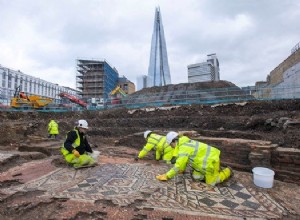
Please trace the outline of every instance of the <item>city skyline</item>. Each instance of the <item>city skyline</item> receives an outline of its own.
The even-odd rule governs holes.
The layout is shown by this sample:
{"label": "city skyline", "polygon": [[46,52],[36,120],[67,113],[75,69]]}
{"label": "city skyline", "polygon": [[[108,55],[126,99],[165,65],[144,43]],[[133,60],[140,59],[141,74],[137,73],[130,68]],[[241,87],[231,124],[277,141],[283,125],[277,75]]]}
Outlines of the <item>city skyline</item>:
{"label": "city skyline", "polygon": [[201,1],[191,0],[184,1],[176,0],[171,2],[162,0],[150,1],[125,0],[121,1],[93,0],[89,1],[77,0],[76,4],[56,0],[39,2],[15,0],[11,1],[1,0],[0,12],[3,18],[0,22],[1,35],[0,40],[0,65],[61,85],[75,88],[76,82],[76,59],[84,57],[89,59],[106,60],[122,74],[135,83],[138,75],[147,75],[148,70],[151,39],[153,28],[153,11],[158,5],[163,14],[163,22],[168,50],[168,60],[173,84],[187,82],[187,65],[200,62],[210,53],[216,53],[221,64],[222,74],[221,78],[240,86],[254,85],[255,82],[266,80],[267,75],[289,56],[293,47],[300,41],[300,25],[298,21],[300,17],[300,2],[296,0],[267,0],[254,3],[249,0],[242,1],[236,0],[226,2],[214,0],[205,0]]}

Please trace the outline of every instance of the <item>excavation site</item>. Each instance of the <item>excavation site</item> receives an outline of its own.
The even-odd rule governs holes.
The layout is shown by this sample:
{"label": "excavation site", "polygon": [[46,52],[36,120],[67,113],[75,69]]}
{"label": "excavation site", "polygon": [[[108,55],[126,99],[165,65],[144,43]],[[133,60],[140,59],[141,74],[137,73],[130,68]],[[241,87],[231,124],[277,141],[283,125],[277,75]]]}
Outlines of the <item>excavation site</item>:
{"label": "excavation site", "polygon": [[[0,219],[169,219],[300,219],[300,137],[299,133],[300,123],[300,100],[248,101],[218,104],[169,105],[157,107],[148,106],[140,108],[115,108],[98,111],[49,112],[29,111],[1,111],[0,166]],[[221,167],[231,166],[234,174],[230,179],[220,184],[211,186],[202,181],[193,181],[190,174],[191,167],[187,167],[185,171],[166,181],[158,181],[155,176],[165,173],[175,165],[155,160],[155,150],[150,151],[143,159],[134,160],[146,143],[144,136],[146,129],[165,136],[169,131],[179,132],[190,138],[217,148],[221,151]],[[100,152],[96,166],[78,169],[68,165],[60,151],[68,131],[72,130],[80,118],[86,120],[89,125],[87,137],[92,149]],[[275,172],[272,187],[263,188],[253,184],[253,167],[267,167]],[[59,126],[58,139],[48,138],[47,127],[50,120],[55,120]]]}

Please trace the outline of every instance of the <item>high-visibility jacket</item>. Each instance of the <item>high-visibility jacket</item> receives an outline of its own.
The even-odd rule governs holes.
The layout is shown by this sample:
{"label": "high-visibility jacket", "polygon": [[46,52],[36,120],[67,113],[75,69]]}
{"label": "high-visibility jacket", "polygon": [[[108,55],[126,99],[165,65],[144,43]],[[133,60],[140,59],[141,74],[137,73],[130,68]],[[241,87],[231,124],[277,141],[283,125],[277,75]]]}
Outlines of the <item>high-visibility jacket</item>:
{"label": "high-visibility jacket", "polygon": [[148,152],[152,150],[152,149],[156,151],[156,160],[158,160],[162,159],[167,161],[171,160],[171,159],[173,155],[173,149],[166,141],[166,136],[162,136],[157,134],[151,133],[147,139],[147,143],[146,144],[140,152],[138,156],[140,159],[146,156]]}
{"label": "high-visibility jacket", "polygon": [[48,125],[48,130],[49,134],[54,134],[52,135],[56,134],[59,134],[58,124],[53,120],[51,120]]}
{"label": "high-visibility jacket", "polygon": [[179,138],[177,145],[178,145],[178,157],[175,164],[173,168],[168,171],[167,175],[168,179],[173,177],[180,171],[184,171],[188,163],[195,170],[202,173],[204,175],[209,174],[213,175],[215,171],[214,167],[219,165],[220,150],[214,147],[208,145],[204,143],[192,140],[185,136]]}
{"label": "high-visibility jacket", "polygon": [[[71,164],[76,168],[87,165],[92,165],[96,162],[95,161],[90,155],[86,154],[86,152],[90,152],[91,154],[93,152],[88,143],[86,138],[84,134],[79,132],[77,128],[73,130],[68,132],[66,140],[61,148],[61,153],[63,154],[66,161]],[[77,157],[71,152],[75,149],[79,152],[80,156],[78,157]]]}
{"label": "high-visibility jacket", "polygon": [[83,154],[86,152],[90,152],[91,153],[93,152],[84,134],[79,132],[77,128],[75,128],[75,129],[68,132],[66,140],[63,145],[62,150],[63,148],[62,152],[64,155],[70,153],[75,149],[82,155]]}

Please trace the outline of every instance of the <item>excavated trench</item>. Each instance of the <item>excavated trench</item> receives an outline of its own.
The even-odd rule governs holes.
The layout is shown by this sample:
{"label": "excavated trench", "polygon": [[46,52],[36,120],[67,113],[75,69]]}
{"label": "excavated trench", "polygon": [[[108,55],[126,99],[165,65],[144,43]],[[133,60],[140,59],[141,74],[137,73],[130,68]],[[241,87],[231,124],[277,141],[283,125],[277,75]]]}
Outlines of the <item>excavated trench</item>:
{"label": "excavated trench", "polygon": [[[282,101],[254,102],[213,106],[197,105],[174,107],[135,109],[116,109],[104,111],[91,111],[62,113],[16,112],[0,112],[1,124],[0,131],[1,135],[0,144],[0,150],[6,152],[20,150],[25,154],[12,160],[8,163],[1,164],[1,172],[18,165],[36,159],[53,157],[52,165],[63,169],[67,166],[62,159],[58,157],[58,149],[67,131],[73,128],[78,119],[86,119],[91,127],[88,132],[90,142],[104,155],[103,161],[113,163],[119,160],[130,161],[142,147],[144,143],[142,133],[149,129],[165,135],[169,130],[181,131],[192,130],[205,137],[259,140],[269,141],[283,148],[289,148],[300,149],[300,137],[299,133],[300,123],[300,100],[286,100]],[[20,216],[24,219],[50,219],[54,216],[60,216],[59,212],[71,211],[64,214],[71,219],[108,219],[114,212],[116,217],[125,217],[129,215],[128,219],[143,219],[152,218],[156,213],[152,210],[140,210],[136,207],[147,200],[147,194],[125,207],[119,207],[110,200],[97,200],[89,212],[88,206],[84,208],[79,208],[68,199],[59,199],[40,197],[44,192],[37,190],[26,192],[17,192],[9,196],[0,193],[0,219],[16,219]],[[60,129],[60,141],[47,144],[47,125],[52,118],[58,121]],[[17,180],[5,180],[1,182],[0,189],[24,184]],[[164,219],[176,219],[175,213],[165,213]],[[149,154],[145,160],[146,164],[151,162],[155,154]],[[288,219],[298,219],[298,215],[290,214]],[[71,212],[74,207],[82,211],[76,212]],[[34,152],[41,152],[37,156]],[[94,207],[99,205],[99,210]],[[18,174],[14,177],[18,179]]]}

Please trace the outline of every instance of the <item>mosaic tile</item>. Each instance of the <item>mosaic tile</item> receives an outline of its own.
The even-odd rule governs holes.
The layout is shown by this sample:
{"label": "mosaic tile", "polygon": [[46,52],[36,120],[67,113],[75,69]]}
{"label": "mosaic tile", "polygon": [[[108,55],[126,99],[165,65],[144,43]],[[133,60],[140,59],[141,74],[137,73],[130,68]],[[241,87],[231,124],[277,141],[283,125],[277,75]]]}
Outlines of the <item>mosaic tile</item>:
{"label": "mosaic tile", "polygon": [[165,173],[170,167],[166,165],[156,166],[147,166],[144,164],[104,164],[99,166],[87,169],[74,170],[70,168],[58,169],[47,175],[41,177],[35,180],[14,188],[15,191],[33,189],[33,188],[46,191],[45,196],[50,196],[58,198],[69,198],[75,200],[83,200],[94,201],[103,199],[110,200],[115,204],[121,206],[129,205],[137,201],[141,201],[136,206],[140,209],[152,209],[197,215],[201,215],[206,214],[212,216],[220,216],[250,218],[281,218],[284,209],[266,194],[257,191],[253,188],[246,188],[240,183],[235,183],[227,187],[215,186],[217,187],[210,187],[201,182],[193,182],[189,174],[179,175],[173,179],[166,182],[157,181],[154,177],[158,174]]}

